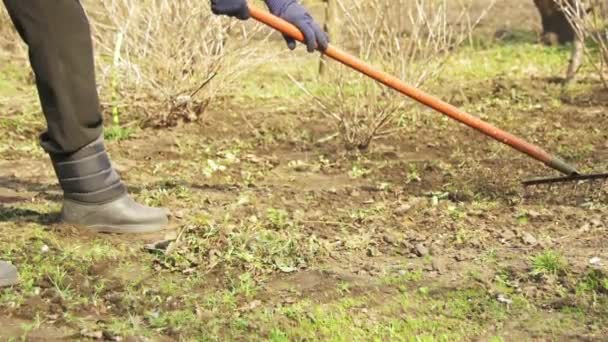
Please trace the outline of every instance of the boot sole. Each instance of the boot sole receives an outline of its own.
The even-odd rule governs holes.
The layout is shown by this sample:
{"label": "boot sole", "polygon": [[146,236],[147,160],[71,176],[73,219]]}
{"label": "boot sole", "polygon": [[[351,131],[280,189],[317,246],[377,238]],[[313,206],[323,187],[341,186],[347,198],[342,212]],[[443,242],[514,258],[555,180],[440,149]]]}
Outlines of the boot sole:
{"label": "boot sole", "polygon": [[5,287],[13,286],[19,284],[19,280],[16,276],[15,278],[4,278],[0,279],[0,288]]}
{"label": "boot sole", "polygon": [[141,234],[158,232],[164,230],[168,223],[164,223],[160,224],[138,225],[89,225],[85,226],[85,228],[94,232],[98,233],[121,234]]}

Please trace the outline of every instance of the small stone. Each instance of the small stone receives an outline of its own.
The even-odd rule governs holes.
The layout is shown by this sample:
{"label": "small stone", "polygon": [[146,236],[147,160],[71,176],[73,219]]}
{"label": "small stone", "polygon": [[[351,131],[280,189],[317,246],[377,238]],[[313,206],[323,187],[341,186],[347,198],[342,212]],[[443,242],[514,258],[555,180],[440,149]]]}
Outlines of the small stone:
{"label": "small stone", "polygon": [[415,245],[415,252],[419,257],[423,257],[429,255],[429,250],[421,243],[419,243]]}
{"label": "small stone", "polygon": [[525,244],[530,245],[536,245],[537,243],[537,242],[536,238],[529,233],[524,233],[522,237],[522,240]]}
{"label": "small stone", "polygon": [[397,244],[397,239],[394,235],[390,234],[385,234],[383,237],[383,241],[388,244],[396,246]]}
{"label": "small stone", "polygon": [[407,203],[398,207],[394,212],[395,215],[403,215],[410,211],[412,209],[412,205]]}
{"label": "small stone", "polygon": [[594,257],[589,260],[589,264],[593,266],[600,266],[601,264],[601,259],[598,257]]}
{"label": "small stone", "polygon": [[170,214],[171,216],[176,218],[179,219],[183,219],[186,215],[186,211],[184,210],[175,210],[177,211],[172,211]]}
{"label": "small stone", "polygon": [[591,228],[589,223],[585,223],[580,229],[579,227],[579,232],[581,233],[585,233],[590,231],[590,227]]}
{"label": "small stone", "polygon": [[438,206],[439,202],[439,198],[437,196],[433,196],[431,199],[431,206],[435,207]]}
{"label": "small stone", "polygon": [[373,247],[369,247],[367,251],[367,255],[370,257],[376,257],[380,255],[381,254],[379,250],[375,247],[371,246]]}
{"label": "small stone", "polygon": [[48,253],[50,249],[48,245],[47,246],[46,244],[42,246],[41,249],[41,253]]}
{"label": "small stone", "polygon": [[504,295],[502,294],[498,294],[497,299],[498,302],[508,305],[510,305],[514,302],[512,300],[508,298]]}
{"label": "small stone", "polygon": [[294,171],[299,172],[307,172],[311,171],[312,167],[311,165],[303,161],[299,160],[294,162],[289,163],[289,167],[290,165]]}
{"label": "small stone", "polygon": [[594,220],[593,218],[590,222],[593,227],[599,228],[603,226],[603,224],[601,220],[596,218]]}

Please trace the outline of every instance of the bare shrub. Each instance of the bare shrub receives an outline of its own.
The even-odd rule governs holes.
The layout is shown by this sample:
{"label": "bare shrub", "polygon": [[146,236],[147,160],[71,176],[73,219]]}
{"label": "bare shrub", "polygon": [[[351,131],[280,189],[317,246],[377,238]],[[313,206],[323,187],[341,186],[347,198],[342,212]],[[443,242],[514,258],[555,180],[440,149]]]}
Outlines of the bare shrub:
{"label": "bare shrub", "polygon": [[[604,0],[557,0],[562,10],[574,28],[577,36],[575,43],[573,55],[570,64],[567,78],[571,79],[581,63],[583,53],[588,55],[605,88],[608,88],[608,81],[606,78],[606,69],[608,66],[608,3]],[[592,56],[592,51],[582,43],[591,40],[597,47],[599,56]]]}
{"label": "bare shrub", "polygon": [[94,31],[99,69],[98,78],[104,106],[111,108],[115,123],[124,108],[153,125],[174,125],[182,121],[194,121],[200,119],[212,99],[220,98],[234,90],[237,78],[256,64],[254,57],[258,51],[246,45],[253,35],[253,31],[244,29],[245,25],[238,21],[215,16],[211,13],[208,1],[192,0],[169,1],[165,0],[85,0],[85,7],[90,15]]}
{"label": "bare shrub", "polygon": [[[376,1],[356,0],[337,0],[340,8],[338,13],[343,31],[340,35],[343,39],[342,44],[362,58],[416,87],[421,86],[441,73],[442,67],[458,46],[465,41],[481,18],[470,18],[468,10],[474,1],[464,0],[457,3],[444,0],[380,0]],[[397,120],[409,102],[402,96],[355,72],[344,67],[332,67],[327,72],[326,81],[334,86],[320,94],[315,93],[299,83],[300,87],[313,97],[319,110],[336,124],[347,148],[366,149],[374,139],[391,134],[397,129]],[[482,15],[495,3],[491,0]]]}

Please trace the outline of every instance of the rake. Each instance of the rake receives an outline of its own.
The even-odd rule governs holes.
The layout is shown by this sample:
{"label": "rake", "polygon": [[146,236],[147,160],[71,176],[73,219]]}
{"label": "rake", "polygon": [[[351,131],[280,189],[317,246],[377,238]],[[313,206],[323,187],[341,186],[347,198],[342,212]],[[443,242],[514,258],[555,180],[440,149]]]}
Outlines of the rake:
{"label": "rake", "polygon": [[[543,163],[547,166],[562,173],[562,177],[538,178],[522,182],[525,186],[571,182],[579,183],[584,181],[603,180],[608,179],[608,173],[590,174],[582,174],[574,167],[558,157],[547,152],[540,147],[488,123],[467,113],[460,109],[407,84],[392,75],[377,69],[365,62],[331,45],[322,53],[329,57],[427,106],[514,149],[534,159]],[[250,16],[260,22],[276,30],[301,42],[305,41],[304,37],[298,28],[284,20],[249,4]]]}

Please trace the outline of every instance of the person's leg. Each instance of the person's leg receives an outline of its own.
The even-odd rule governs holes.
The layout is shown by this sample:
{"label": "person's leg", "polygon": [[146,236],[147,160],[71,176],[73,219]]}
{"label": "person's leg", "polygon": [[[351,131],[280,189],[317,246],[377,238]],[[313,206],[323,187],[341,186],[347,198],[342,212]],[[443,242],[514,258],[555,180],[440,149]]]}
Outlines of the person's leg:
{"label": "person's leg", "polygon": [[30,61],[34,72],[42,108],[47,121],[48,131],[41,135],[41,144],[50,156],[64,194],[62,218],[65,222],[84,225],[99,231],[123,233],[155,231],[167,224],[167,215],[165,210],[149,208],[136,203],[127,195],[125,186],[112,166],[104,145],[102,133],[103,126],[95,80],[93,50],[88,20],[79,0],[3,0],[19,33],[29,48]]}
{"label": "person's leg", "polygon": [[49,131],[42,136],[53,147],[53,153],[72,153],[97,139],[102,133],[102,119],[95,80],[93,52],[88,20],[79,2],[75,0],[3,0],[19,33],[28,46],[31,64],[35,74],[38,92]]}

